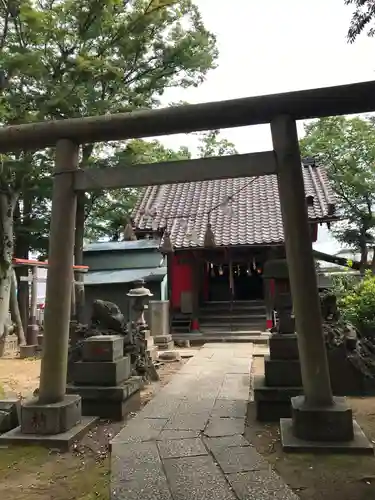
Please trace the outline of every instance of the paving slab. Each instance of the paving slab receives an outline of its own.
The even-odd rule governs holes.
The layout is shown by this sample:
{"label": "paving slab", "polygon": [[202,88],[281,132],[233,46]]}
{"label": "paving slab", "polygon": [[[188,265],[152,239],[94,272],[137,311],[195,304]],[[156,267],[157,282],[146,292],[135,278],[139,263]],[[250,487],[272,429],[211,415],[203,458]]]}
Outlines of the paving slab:
{"label": "paving slab", "polygon": [[166,440],[158,442],[158,447],[161,459],[172,458],[179,458],[189,456],[193,456],[208,455],[208,452],[201,439],[199,438],[178,439],[170,440]]}
{"label": "paving slab", "polygon": [[209,419],[209,412],[203,412],[205,413],[189,414],[177,414],[172,417],[166,424],[164,428],[174,430],[198,430],[203,431],[205,428]]}
{"label": "paving slab", "polygon": [[270,464],[258,453],[254,447],[250,446],[242,446],[240,447],[229,447],[226,449],[214,447],[212,448],[212,452],[216,460],[225,474],[243,472],[261,470],[270,470]]}
{"label": "paving slab", "polygon": [[245,418],[226,418],[212,417],[209,421],[205,429],[204,434],[208,437],[214,437],[229,436],[239,434],[243,434],[245,429]]}
{"label": "paving slab", "polygon": [[216,417],[220,417],[243,418],[246,414],[248,401],[237,400],[221,399],[217,399],[213,408],[211,412],[211,416]]}
{"label": "paving slab", "polygon": [[187,398],[180,401],[177,410],[178,414],[192,414],[208,412],[212,413],[213,410],[216,404],[216,400],[211,398],[206,398],[202,397],[201,399],[197,399],[195,398]]}
{"label": "paving slab", "polygon": [[157,396],[147,404],[142,411],[142,415],[145,419],[147,417],[155,419],[168,419],[175,414],[180,404],[180,400],[166,396],[162,395],[155,395]]}
{"label": "paving slab", "polygon": [[157,441],[180,439],[182,439],[195,438],[200,436],[201,432],[200,430],[176,430],[168,429],[166,430],[162,430],[158,436]]}
{"label": "paving slab", "polygon": [[152,476],[150,477],[142,478],[138,480],[123,482],[114,482],[111,485],[111,500],[173,500],[167,481],[158,479]]}
{"label": "paving slab", "polygon": [[136,418],[131,421],[128,424],[120,433],[116,435],[114,439],[111,441],[112,445],[120,443],[125,444],[143,442],[156,440],[167,421],[167,419],[146,419]]}
{"label": "paving slab", "polygon": [[152,442],[145,443],[132,443],[128,446],[116,445],[112,445],[111,460],[111,498],[119,498],[125,500],[140,500],[140,498],[151,500],[157,499],[166,500],[172,500],[172,499],[156,444]]}
{"label": "paving slab", "polygon": [[250,375],[236,374],[231,374],[227,373],[224,378],[223,384],[220,390],[218,395],[218,399],[224,399],[239,400],[248,401],[249,397],[250,385]]}
{"label": "paving slab", "polygon": [[263,471],[249,471],[240,473],[228,474],[226,477],[236,494],[239,500],[299,500],[299,498],[273,471]]}
{"label": "paving slab", "polygon": [[214,437],[210,438],[206,437],[203,437],[203,440],[207,448],[211,451],[214,449],[225,450],[230,447],[250,446],[249,442],[246,440],[242,434],[237,434],[230,436]]}
{"label": "paving slab", "polygon": [[168,459],[164,461],[165,470],[172,494],[174,500],[237,500],[229,484],[219,468],[214,462],[211,456],[204,456],[202,457],[190,457],[174,459]]}

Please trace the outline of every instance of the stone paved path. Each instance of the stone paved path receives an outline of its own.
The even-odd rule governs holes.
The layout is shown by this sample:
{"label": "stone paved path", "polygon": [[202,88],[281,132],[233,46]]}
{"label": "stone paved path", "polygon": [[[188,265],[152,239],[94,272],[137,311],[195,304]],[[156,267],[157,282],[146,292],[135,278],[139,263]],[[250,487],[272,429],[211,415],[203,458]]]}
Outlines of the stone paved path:
{"label": "stone paved path", "polygon": [[243,436],[247,402],[249,397],[251,364],[253,349],[253,344],[220,343],[216,344],[206,344],[145,407],[112,441],[111,466],[111,498],[125,500],[295,500],[299,499],[271,469],[268,463]]}

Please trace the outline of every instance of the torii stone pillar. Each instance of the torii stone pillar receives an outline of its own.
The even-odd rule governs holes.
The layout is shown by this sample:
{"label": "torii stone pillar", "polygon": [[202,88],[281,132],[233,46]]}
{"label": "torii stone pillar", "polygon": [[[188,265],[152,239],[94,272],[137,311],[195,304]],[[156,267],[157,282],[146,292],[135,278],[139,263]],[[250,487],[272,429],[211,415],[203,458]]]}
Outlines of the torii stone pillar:
{"label": "torii stone pillar", "polygon": [[78,158],[79,146],[68,140],[60,140],[56,146],[56,164],[54,172],[54,179],[49,247],[49,264],[46,291],[46,307],[44,321],[44,352],[41,364],[41,370],[39,399],[41,403],[55,403],[64,399],[66,387],[70,313],[71,303],[72,274],[74,247],[76,204],[77,197],[73,188],[74,172],[78,167]]}
{"label": "torii stone pillar", "polygon": [[[278,167],[278,183],[291,290],[295,316],[304,395],[292,398],[292,419],[281,419],[281,436],[284,449],[309,449],[306,441],[315,442],[315,447],[320,448],[319,442],[348,442],[354,438],[352,413],[343,398],[333,398],[331,388],[326,350],[323,332],[321,311],[312,248],[312,242],[308,222],[308,216],[297,131],[295,120],[288,116],[280,116],[271,122],[272,139]],[[306,443],[301,446],[301,441]]]}

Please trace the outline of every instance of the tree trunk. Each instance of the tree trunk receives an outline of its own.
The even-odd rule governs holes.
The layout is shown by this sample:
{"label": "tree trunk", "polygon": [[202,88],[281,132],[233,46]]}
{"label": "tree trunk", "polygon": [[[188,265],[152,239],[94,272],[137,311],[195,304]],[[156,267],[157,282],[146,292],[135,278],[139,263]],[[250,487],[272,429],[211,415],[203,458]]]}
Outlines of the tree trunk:
{"label": "tree trunk", "polygon": [[366,234],[367,232],[367,228],[362,228],[361,230],[359,243],[361,256],[360,259],[360,272],[362,276],[364,275],[368,266],[368,251]]}
{"label": "tree trunk", "polygon": [[14,210],[18,197],[14,194],[0,193],[0,339],[4,344],[7,331],[7,325],[9,317],[9,309],[11,289],[12,271],[12,262],[14,246],[13,239],[13,220]]}
{"label": "tree trunk", "polygon": [[[74,265],[81,266],[83,265],[83,246],[84,234],[85,212],[85,193],[78,193],[77,202],[75,236]],[[74,309],[75,315],[75,319],[82,324],[84,320],[83,316],[85,299],[84,292],[84,276],[82,272],[75,272],[74,275],[75,284],[73,285],[75,290],[74,297],[75,295],[75,305]]]}
{"label": "tree trunk", "polygon": [[372,274],[375,274],[375,247],[373,247],[372,250],[373,254],[372,252],[371,268]]}
{"label": "tree trunk", "polygon": [[[27,192],[23,195],[22,204],[22,215],[18,202],[15,212],[15,221],[17,217],[17,226],[23,230],[15,234],[15,250],[14,255],[19,258],[27,260],[29,258],[30,244],[30,233],[29,231],[33,200],[32,196]],[[28,277],[29,271],[28,266],[20,266],[16,268],[16,272],[18,283],[18,302],[24,331],[27,332],[29,321],[29,282],[21,280],[21,276]]]}
{"label": "tree trunk", "polygon": [[12,269],[11,281],[10,294],[10,308],[12,320],[15,325],[15,332],[18,338],[19,345],[25,345],[26,343],[25,335],[18,303],[17,296],[17,280],[16,275],[14,269]]}

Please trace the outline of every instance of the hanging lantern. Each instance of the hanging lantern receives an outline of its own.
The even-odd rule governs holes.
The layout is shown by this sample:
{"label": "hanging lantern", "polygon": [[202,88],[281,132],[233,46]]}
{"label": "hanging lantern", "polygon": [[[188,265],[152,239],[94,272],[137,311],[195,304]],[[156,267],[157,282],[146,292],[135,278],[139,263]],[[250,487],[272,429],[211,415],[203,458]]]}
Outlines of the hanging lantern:
{"label": "hanging lantern", "polygon": [[215,271],[214,266],[211,262],[210,267],[210,271],[211,269],[210,274],[211,277],[215,277]]}
{"label": "hanging lantern", "polygon": [[210,223],[207,224],[206,232],[204,238],[204,247],[208,248],[212,248],[216,246],[214,234]]}
{"label": "hanging lantern", "polygon": [[170,236],[168,232],[165,232],[164,235],[162,243],[160,247],[160,250],[162,254],[164,254],[173,253],[174,249],[171,241]]}
{"label": "hanging lantern", "polygon": [[133,241],[137,240],[137,238],[134,232],[132,225],[128,222],[125,227],[124,232],[124,241]]}

